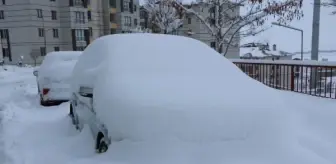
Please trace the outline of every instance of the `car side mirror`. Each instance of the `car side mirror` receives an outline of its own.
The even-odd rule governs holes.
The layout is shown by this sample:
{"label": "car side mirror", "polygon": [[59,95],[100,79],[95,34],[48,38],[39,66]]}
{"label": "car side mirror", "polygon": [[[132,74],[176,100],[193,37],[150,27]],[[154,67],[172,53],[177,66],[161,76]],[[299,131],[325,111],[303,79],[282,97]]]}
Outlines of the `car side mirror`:
{"label": "car side mirror", "polygon": [[34,76],[37,76],[38,75],[38,71],[36,70],[34,70],[33,73]]}
{"label": "car side mirror", "polygon": [[87,97],[92,98],[93,96],[93,89],[88,87],[80,87],[79,90],[79,94],[84,97]]}

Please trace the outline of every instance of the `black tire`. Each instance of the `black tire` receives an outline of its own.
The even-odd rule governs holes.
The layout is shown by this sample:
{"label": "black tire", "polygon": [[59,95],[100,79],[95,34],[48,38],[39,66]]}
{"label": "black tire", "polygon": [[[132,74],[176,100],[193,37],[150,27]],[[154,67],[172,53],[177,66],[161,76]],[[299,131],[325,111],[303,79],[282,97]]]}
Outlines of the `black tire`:
{"label": "black tire", "polygon": [[108,150],[108,146],[104,140],[104,137],[100,137],[99,144],[97,146],[97,152],[100,153],[104,153]]}

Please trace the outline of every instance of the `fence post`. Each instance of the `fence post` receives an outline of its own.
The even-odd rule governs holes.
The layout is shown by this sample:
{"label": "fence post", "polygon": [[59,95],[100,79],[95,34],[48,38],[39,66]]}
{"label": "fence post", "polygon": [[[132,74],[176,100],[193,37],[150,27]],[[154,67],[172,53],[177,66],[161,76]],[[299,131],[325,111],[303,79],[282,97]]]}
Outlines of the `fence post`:
{"label": "fence post", "polygon": [[290,81],[291,87],[291,91],[294,91],[294,85],[295,87],[294,82],[295,77],[294,74],[294,70],[295,68],[293,64],[291,67],[290,75],[291,73],[290,79],[291,77]]}

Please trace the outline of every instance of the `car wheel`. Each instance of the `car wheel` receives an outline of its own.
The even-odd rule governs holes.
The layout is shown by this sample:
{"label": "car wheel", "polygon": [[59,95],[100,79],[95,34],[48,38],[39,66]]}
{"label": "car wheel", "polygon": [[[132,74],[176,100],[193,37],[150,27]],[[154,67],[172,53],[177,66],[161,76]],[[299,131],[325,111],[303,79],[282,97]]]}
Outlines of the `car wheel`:
{"label": "car wheel", "polygon": [[100,135],[98,135],[97,140],[98,142],[99,140],[96,151],[99,153],[104,153],[108,150],[108,146],[104,139],[104,136]]}

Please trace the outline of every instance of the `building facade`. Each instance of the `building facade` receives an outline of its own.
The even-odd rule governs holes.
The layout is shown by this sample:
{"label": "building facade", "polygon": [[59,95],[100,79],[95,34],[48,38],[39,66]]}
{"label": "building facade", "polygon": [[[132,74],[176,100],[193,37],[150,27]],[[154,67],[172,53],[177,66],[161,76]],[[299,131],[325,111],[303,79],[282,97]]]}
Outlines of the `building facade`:
{"label": "building facade", "polygon": [[130,29],[136,27],[139,17],[139,2],[135,0],[0,0],[0,43],[3,57],[6,63],[17,63],[21,61],[26,64],[38,64],[42,62],[43,58],[48,52],[55,51],[81,51],[95,39],[101,36],[111,34],[126,32]]}

